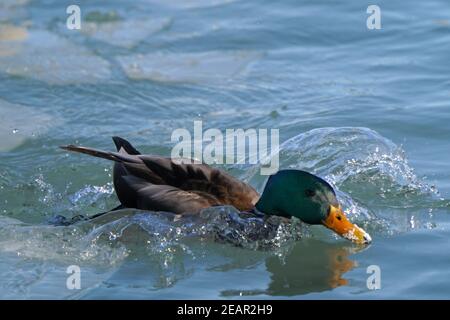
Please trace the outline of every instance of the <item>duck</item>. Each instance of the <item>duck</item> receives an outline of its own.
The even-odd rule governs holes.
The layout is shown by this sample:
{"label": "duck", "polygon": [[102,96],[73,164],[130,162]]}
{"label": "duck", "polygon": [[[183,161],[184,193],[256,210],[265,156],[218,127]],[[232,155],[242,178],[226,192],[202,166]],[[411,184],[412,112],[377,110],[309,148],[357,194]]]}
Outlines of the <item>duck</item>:
{"label": "duck", "polygon": [[322,225],[342,237],[360,245],[370,244],[372,240],[368,233],[348,219],[337,199],[335,190],[328,182],[318,176],[303,170],[289,169],[282,169],[269,176],[261,195],[251,186],[221,169],[187,159],[176,159],[155,155],[142,154],[125,139],[116,136],[112,138],[117,151],[106,151],[70,144],[59,147],[63,150],[80,153],[113,161],[113,183],[116,194],[120,202],[120,206],[112,210],[128,208],[148,211],[169,212],[181,217],[197,215],[204,209],[215,206],[232,206],[242,212],[253,212],[267,216],[273,215],[289,219],[294,217],[309,225]]}

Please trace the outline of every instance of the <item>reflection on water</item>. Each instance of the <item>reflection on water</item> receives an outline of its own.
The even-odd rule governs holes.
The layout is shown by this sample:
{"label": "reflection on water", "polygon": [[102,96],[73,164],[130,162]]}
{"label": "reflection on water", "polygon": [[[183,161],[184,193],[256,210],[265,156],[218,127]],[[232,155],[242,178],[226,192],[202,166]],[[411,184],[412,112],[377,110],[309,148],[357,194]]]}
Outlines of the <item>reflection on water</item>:
{"label": "reflection on water", "polygon": [[[380,264],[386,286],[379,292],[381,297],[448,298],[449,189],[448,139],[450,135],[448,87],[450,70],[448,60],[450,33],[447,0],[427,0],[406,7],[397,2],[382,0],[383,29],[370,32],[365,26],[366,10],[359,2],[300,1],[212,0],[154,0],[81,2],[82,31],[66,30],[66,4],[57,0],[0,0],[0,243],[0,298],[59,298],[70,297],[201,298],[249,296],[302,297],[303,293],[322,298],[372,297],[366,287],[366,271],[356,265]],[[231,208],[203,212],[203,221],[175,221],[153,214],[147,216],[122,212],[89,223],[56,227],[46,224],[54,216],[90,215],[118,205],[111,183],[111,164],[91,157],[71,157],[58,150],[58,144],[77,143],[110,150],[110,136],[123,135],[145,153],[170,155],[172,130],[191,127],[194,120],[202,120],[207,128],[278,128],[280,132],[280,167],[303,169],[317,173],[332,183],[349,217],[375,237],[372,245],[362,253],[352,254],[355,247],[320,227],[281,223],[275,219],[244,220]],[[260,192],[265,182],[257,165],[222,166],[233,175],[254,185]],[[78,263],[83,271],[84,289],[78,293],[65,291],[66,266]]]}
{"label": "reflection on water", "polygon": [[285,259],[285,261],[281,261],[275,257],[268,258],[266,261],[267,270],[272,273],[271,282],[267,290],[268,294],[273,295],[295,295],[329,290],[340,286],[347,285],[348,281],[342,276],[347,272],[351,270],[356,266],[356,262],[350,259],[350,255],[358,251],[357,247],[348,244],[336,243],[327,243],[315,240],[309,240],[296,245],[292,251]]}
{"label": "reflection on water", "polygon": [[[296,243],[289,248],[288,252],[270,252],[252,251],[241,249],[241,255],[236,255],[234,250],[229,247],[216,244],[205,244],[191,243],[188,251],[172,248],[171,254],[165,254],[154,252],[150,254],[144,250],[136,248],[108,279],[103,280],[99,288],[80,294],[84,298],[94,298],[103,297],[107,291],[109,297],[122,298],[154,298],[160,295],[164,296],[174,287],[179,286],[191,290],[192,283],[198,283],[197,287],[206,289],[208,285],[217,286],[223,274],[236,274],[232,277],[243,278],[239,274],[242,270],[246,270],[247,274],[259,274],[263,271],[268,274],[267,281],[256,283],[254,289],[249,289],[247,284],[253,280],[251,275],[245,277],[246,281],[235,281],[228,283],[222,283],[222,286],[234,288],[220,291],[220,297],[279,296],[293,296],[328,291],[338,287],[348,285],[349,281],[345,278],[345,274],[357,266],[356,262],[352,260],[352,255],[364,249],[347,243],[328,243],[311,239]],[[173,297],[180,297],[179,293]],[[197,293],[192,292],[193,297]],[[201,295],[204,299],[208,297]]]}
{"label": "reflection on water", "polygon": [[344,274],[358,265],[349,256],[363,249],[346,243],[330,243],[309,239],[295,244],[292,249],[286,256],[280,257],[276,255],[272,255],[265,260],[265,265],[266,269],[270,274],[270,281],[266,290],[228,290],[221,293],[225,296],[244,295],[259,295],[264,294],[272,296],[292,296],[305,294],[315,292],[321,292],[333,289],[340,286],[344,286],[348,284],[348,280],[344,278]]}

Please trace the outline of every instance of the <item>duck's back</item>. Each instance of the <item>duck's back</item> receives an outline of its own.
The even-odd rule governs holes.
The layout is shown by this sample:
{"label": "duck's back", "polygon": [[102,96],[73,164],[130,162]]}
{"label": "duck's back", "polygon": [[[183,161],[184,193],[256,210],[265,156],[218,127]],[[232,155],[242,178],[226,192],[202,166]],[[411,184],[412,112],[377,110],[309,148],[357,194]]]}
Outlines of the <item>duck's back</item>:
{"label": "duck's back", "polygon": [[116,137],[113,138],[119,153],[130,155],[138,161],[129,161],[115,162],[114,169],[114,187],[121,203],[126,207],[156,211],[166,211],[178,214],[189,213],[197,213],[204,208],[221,205],[231,205],[242,211],[252,209],[259,198],[259,194],[249,185],[240,181],[222,170],[214,168],[204,164],[188,163],[158,156],[142,155],[125,140]]}

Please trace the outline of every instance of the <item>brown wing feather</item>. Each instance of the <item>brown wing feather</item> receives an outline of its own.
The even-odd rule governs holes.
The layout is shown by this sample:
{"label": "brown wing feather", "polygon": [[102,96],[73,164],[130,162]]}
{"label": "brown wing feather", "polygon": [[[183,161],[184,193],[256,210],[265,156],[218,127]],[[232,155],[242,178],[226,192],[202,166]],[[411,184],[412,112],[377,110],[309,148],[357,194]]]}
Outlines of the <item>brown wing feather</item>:
{"label": "brown wing feather", "polygon": [[139,155],[144,164],[126,163],[115,163],[114,182],[116,191],[121,202],[126,206],[149,210],[160,210],[173,212],[178,214],[187,212],[196,213],[207,207],[219,205],[231,205],[240,210],[250,210],[259,198],[258,194],[253,188],[221,170],[202,164],[179,164],[168,158],[144,155]]}
{"label": "brown wing feather", "polygon": [[69,145],[61,147],[66,150],[78,152],[114,161],[113,181],[116,192],[121,203],[126,207],[146,210],[167,211],[178,214],[187,213],[197,213],[206,207],[221,205],[231,205],[242,211],[252,209],[259,198],[259,194],[249,185],[235,178],[224,171],[202,164],[179,163],[163,157],[146,155],[142,155],[127,141],[118,137],[113,137],[118,152],[107,152],[90,148]]}

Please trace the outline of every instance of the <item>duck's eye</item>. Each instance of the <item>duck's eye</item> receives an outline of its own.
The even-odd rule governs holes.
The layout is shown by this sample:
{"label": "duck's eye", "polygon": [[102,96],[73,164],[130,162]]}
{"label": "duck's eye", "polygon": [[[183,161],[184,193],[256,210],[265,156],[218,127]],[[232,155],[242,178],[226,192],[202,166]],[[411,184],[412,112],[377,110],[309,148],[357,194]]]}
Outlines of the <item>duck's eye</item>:
{"label": "duck's eye", "polygon": [[305,190],[305,195],[308,197],[312,197],[316,195],[314,194],[316,194],[314,190],[308,189]]}

